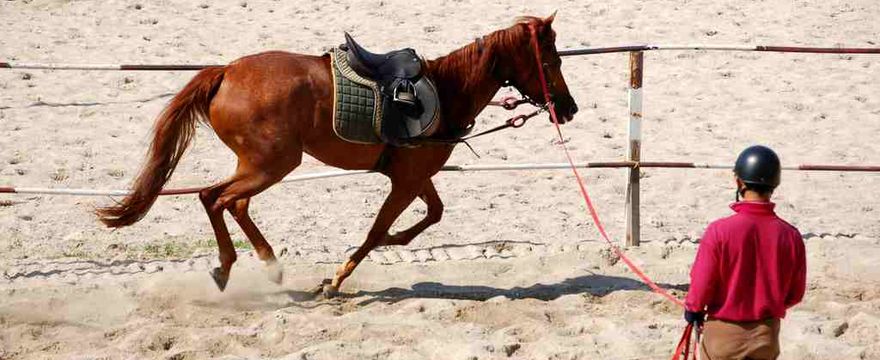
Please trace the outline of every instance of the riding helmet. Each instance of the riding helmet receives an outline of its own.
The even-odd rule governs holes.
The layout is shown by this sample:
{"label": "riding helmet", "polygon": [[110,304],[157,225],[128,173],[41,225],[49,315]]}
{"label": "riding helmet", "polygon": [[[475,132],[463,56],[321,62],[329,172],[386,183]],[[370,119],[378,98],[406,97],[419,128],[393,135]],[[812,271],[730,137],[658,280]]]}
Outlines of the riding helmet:
{"label": "riding helmet", "polygon": [[739,179],[744,183],[748,185],[754,185],[768,187],[772,189],[777,187],[780,183],[781,164],[777,154],[771,149],[767,147],[759,145],[755,145],[747,148],[741,152],[736,161],[734,172]]}

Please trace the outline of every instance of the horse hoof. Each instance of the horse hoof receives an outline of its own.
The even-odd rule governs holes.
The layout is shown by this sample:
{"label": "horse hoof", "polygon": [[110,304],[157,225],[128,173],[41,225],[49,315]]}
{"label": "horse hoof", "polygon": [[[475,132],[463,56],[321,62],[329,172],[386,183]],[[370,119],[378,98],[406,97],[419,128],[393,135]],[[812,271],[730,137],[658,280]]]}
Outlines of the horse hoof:
{"label": "horse hoof", "polygon": [[327,284],[323,286],[322,293],[325,299],[331,299],[337,297],[339,294],[338,288],[332,285],[328,284]]}
{"label": "horse hoof", "polygon": [[267,271],[268,279],[272,282],[279,285],[282,283],[283,273],[282,267],[276,262],[272,262],[267,265]]}
{"label": "horse hoof", "polygon": [[332,279],[323,279],[321,283],[315,287],[309,290],[308,292],[314,295],[318,295],[323,293],[324,286],[325,286],[332,283]]}
{"label": "horse hoof", "polygon": [[220,268],[215,268],[209,272],[209,273],[214,280],[218,288],[221,292],[224,291],[228,281],[228,274],[225,276]]}

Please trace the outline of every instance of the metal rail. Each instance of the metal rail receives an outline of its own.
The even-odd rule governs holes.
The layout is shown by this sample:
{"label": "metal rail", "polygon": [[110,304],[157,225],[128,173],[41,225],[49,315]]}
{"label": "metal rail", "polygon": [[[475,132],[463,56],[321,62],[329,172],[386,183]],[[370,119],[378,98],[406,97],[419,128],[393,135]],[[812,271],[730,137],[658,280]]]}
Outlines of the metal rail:
{"label": "metal rail", "polygon": [[[792,53],[850,54],[880,54],[880,48],[813,47],[744,45],[718,45],[688,44],[682,45],[647,44],[643,45],[629,45],[606,47],[597,47],[562,50],[557,53],[563,57],[629,52],[667,50],[684,51],[746,51]],[[221,64],[80,64],[58,63],[8,62],[0,62],[0,69],[68,70],[99,70],[122,71],[189,71],[200,70],[208,67],[225,66]]]}
{"label": "metal rail", "polygon": [[[708,169],[732,169],[733,165],[683,162],[651,162],[612,161],[608,162],[585,162],[576,164],[577,168],[681,168]],[[63,195],[88,196],[124,196],[129,194],[131,190],[114,190],[30,187],[0,186],[0,193],[24,194]],[[446,165],[440,170],[446,172],[497,171],[554,170],[569,169],[568,163],[544,163],[532,164],[526,164],[454,165]],[[781,167],[787,171],[823,171],[846,172],[869,172],[880,173],[880,166],[866,165],[796,165]],[[280,182],[287,183],[371,173],[374,172],[369,170],[338,170],[286,177]],[[161,190],[160,195],[181,195],[198,193],[203,187],[182,188]]]}

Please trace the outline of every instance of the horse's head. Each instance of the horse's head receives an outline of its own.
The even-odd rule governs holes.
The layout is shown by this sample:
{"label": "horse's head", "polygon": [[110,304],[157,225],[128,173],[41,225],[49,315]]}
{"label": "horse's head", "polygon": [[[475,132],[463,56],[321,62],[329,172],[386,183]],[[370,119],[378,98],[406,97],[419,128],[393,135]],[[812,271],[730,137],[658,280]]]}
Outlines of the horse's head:
{"label": "horse's head", "polygon": [[[561,60],[555,45],[556,35],[551,26],[556,13],[545,19],[534,17],[525,17],[518,20],[514,27],[508,29],[513,35],[507,43],[511,46],[506,49],[507,54],[499,54],[494,74],[500,81],[508,83],[516,88],[522,93],[536,102],[541,103],[545,101],[544,92],[539,71],[543,68],[544,76],[551,100],[554,104],[557,112],[559,122],[563,123],[572,120],[578,108],[569,91],[561,70]],[[540,66],[536,56],[535,42],[536,42],[541,61]]]}

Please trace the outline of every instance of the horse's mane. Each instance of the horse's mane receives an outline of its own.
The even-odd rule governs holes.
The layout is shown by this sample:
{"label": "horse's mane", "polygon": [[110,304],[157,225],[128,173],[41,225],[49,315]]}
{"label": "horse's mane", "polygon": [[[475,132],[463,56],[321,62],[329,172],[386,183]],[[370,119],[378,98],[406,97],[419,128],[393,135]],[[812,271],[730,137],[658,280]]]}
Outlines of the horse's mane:
{"label": "horse's mane", "polygon": [[[443,75],[455,74],[464,75],[463,91],[479,83],[480,76],[486,75],[481,72],[486,70],[485,63],[495,59],[495,52],[510,54],[515,52],[529,36],[528,28],[522,25],[537,23],[542,25],[543,19],[531,16],[517,17],[513,26],[495,31],[448,54],[429,62],[434,76],[447,77]],[[482,40],[482,46],[477,43]],[[478,63],[482,66],[473,66]]]}

